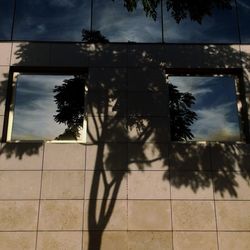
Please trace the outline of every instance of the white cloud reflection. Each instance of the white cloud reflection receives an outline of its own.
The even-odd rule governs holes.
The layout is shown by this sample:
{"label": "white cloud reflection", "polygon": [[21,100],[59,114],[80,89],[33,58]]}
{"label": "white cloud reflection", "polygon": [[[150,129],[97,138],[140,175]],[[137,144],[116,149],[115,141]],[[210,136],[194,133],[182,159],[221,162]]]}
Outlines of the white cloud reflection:
{"label": "white cloud reflection", "polygon": [[51,140],[63,133],[66,127],[65,125],[59,124],[54,121],[54,116],[56,112],[57,107],[54,101],[54,95],[53,90],[56,85],[61,85],[64,79],[69,79],[73,77],[72,75],[53,75],[21,75],[18,79],[18,84],[16,92],[16,98],[13,129],[12,138],[13,140],[28,139],[34,139],[32,140],[40,139]]}
{"label": "white cloud reflection", "polygon": [[[110,41],[115,42],[126,42],[130,41],[137,42],[161,42],[161,29],[160,18],[155,21],[151,18],[146,17],[145,13],[141,4],[139,2],[136,10],[132,12],[128,12],[121,2],[96,1],[94,5],[93,20],[93,25],[95,30],[100,30]],[[160,14],[160,11],[157,12]]]}
{"label": "white cloud reflection", "polygon": [[50,0],[49,3],[50,5],[58,7],[70,7],[68,8],[74,7],[76,3],[75,2],[77,1],[73,0]]}
{"label": "white cloud reflection", "polygon": [[198,119],[191,128],[196,140],[227,140],[240,140],[239,123],[230,121],[230,116],[236,114],[231,114],[235,107],[235,103],[226,103],[212,108],[208,108],[200,109],[195,111],[198,117]]}
{"label": "white cloud reflection", "polygon": [[177,76],[168,78],[173,85],[177,86],[179,91],[191,93],[195,98],[195,103],[192,107],[192,111],[196,113],[198,118],[191,127],[191,130],[194,136],[194,140],[204,140],[211,141],[222,140],[220,141],[240,140],[240,134],[238,114],[236,106],[236,101],[234,79],[230,77],[213,77],[183,76],[185,77]]}

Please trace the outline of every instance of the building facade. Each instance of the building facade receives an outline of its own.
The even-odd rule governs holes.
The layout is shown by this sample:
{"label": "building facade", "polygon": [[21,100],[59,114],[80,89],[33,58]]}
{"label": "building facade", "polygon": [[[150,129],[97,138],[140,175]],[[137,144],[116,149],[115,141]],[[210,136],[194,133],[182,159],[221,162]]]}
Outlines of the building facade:
{"label": "building facade", "polygon": [[[233,2],[230,10],[216,10],[211,17],[205,16],[202,25],[186,19],[178,24],[167,11],[164,4],[158,6],[156,21],[147,17],[139,3],[135,12],[128,13],[120,1],[50,1],[10,1],[0,0],[0,116],[1,143],[0,152],[0,249],[50,250],[117,249],[171,249],[178,250],[195,249],[242,250],[249,249],[250,241],[250,155],[249,136],[250,32],[248,26],[250,3],[246,0]],[[81,42],[90,30],[98,38],[97,43]]]}

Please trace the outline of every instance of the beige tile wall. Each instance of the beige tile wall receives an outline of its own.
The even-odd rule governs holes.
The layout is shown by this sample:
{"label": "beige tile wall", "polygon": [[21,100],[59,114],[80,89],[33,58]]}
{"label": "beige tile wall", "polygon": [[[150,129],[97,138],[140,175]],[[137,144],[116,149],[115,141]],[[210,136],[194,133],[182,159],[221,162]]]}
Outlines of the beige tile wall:
{"label": "beige tile wall", "polygon": [[[250,64],[248,60],[249,46],[240,46],[164,45],[110,45],[50,44],[0,43],[0,51],[4,53],[0,60],[0,127],[4,117],[5,89],[10,65],[30,66],[75,67],[89,67],[89,89],[96,98],[113,86],[128,101],[117,125],[108,128],[108,132],[101,137],[103,126],[99,119],[97,109],[89,117],[89,135],[87,144],[66,144],[2,143],[0,147],[0,249],[7,250],[13,249],[80,250],[87,249],[88,241],[97,242],[102,235],[101,249],[160,250],[170,249],[174,250],[203,249],[216,250],[245,250],[249,249],[250,229],[250,202],[249,145],[228,143],[197,143],[190,144],[170,143],[168,125],[167,109],[145,109],[145,116],[155,117],[155,124],[159,127],[160,135],[147,138],[143,144],[139,139],[135,130],[127,130],[127,118],[138,99],[147,100],[147,91],[156,91],[155,95],[164,94],[164,67],[190,68],[232,68],[244,66],[246,84],[248,84],[248,69]],[[101,118],[111,122],[115,114],[114,103],[111,99],[108,114],[101,113]],[[28,48],[21,59],[20,49]],[[96,132],[95,121],[100,121],[97,125],[99,134]],[[99,160],[96,156],[99,152],[102,156]],[[155,85],[155,81],[162,83]]]}

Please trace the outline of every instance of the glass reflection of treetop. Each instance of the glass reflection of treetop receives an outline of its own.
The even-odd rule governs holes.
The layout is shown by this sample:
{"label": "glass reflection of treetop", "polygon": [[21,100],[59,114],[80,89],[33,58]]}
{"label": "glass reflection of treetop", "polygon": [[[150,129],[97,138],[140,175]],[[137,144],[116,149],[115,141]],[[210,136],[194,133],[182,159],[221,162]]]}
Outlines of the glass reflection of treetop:
{"label": "glass reflection of treetop", "polygon": [[[75,100],[82,102],[84,102],[84,91],[85,81],[84,76],[62,75],[40,75],[22,74],[17,77],[15,100],[14,119],[11,140],[82,140],[83,136],[82,131],[75,133],[74,128],[68,124],[61,122],[60,123],[56,122],[56,115],[59,108],[60,111],[60,105],[59,107],[55,100],[56,91],[59,89],[64,89],[65,84],[73,79],[78,79],[78,86],[76,80],[74,83],[78,87],[78,91],[74,93],[68,92],[67,95],[71,102]],[[83,119],[84,111],[82,114],[78,116],[78,127],[79,125],[79,120],[81,120],[81,128],[83,128]],[[71,112],[70,107],[71,103],[66,100],[64,102],[64,106],[69,108],[66,111]]]}

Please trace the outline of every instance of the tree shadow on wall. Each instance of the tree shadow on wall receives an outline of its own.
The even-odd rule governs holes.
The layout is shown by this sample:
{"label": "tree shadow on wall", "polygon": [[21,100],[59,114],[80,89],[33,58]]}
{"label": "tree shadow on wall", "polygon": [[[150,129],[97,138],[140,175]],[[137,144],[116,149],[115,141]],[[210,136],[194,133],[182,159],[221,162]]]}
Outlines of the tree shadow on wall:
{"label": "tree shadow on wall", "polygon": [[[204,144],[190,143],[185,144],[175,143],[169,143],[169,124],[167,107],[169,102],[168,97],[169,85],[166,84],[163,63],[170,67],[175,64],[171,56],[165,61],[159,61],[149,50],[142,51],[138,46],[138,51],[135,51],[137,62],[142,64],[149,63],[159,69],[159,74],[156,82],[146,67],[142,67],[140,76],[135,74],[132,84],[126,85],[127,73],[120,70],[109,71],[104,69],[100,69],[100,75],[86,83],[88,88],[85,110],[88,114],[88,134],[89,142],[87,147],[94,155],[90,160],[92,165],[92,180],[88,200],[88,209],[89,249],[100,249],[102,234],[108,226],[114,212],[117,200],[121,197],[123,183],[128,175],[133,175],[133,170],[147,171],[155,168],[162,171],[162,180],[167,186],[170,181],[171,186],[176,189],[187,188],[194,194],[206,189],[213,188],[218,199],[229,198],[239,198],[245,195],[241,193],[239,188],[243,181],[249,186],[249,146],[244,144],[224,143],[208,143]],[[235,63],[240,61],[240,53],[230,46],[204,46],[199,48],[206,59],[206,67],[235,67]],[[13,143],[7,143],[1,148],[0,157],[17,157],[22,161],[22,156],[36,154],[40,144],[36,145],[27,143],[25,146]],[[99,49],[89,51],[87,45],[85,51],[96,60],[104,57],[103,53],[106,45],[97,44],[91,45]],[[16,53],[21,58],[23,53],[24,65],[29,65],[29,45],[21,45]],[[80,45],[70,45],[76,53],[81,53],[84,48]],[[188,54],[184,46],[179,46],[179,52],[184,58]],[[250,56],[242,52],[241,57],[246,61],[250,61]],[[119,60],[115,57],[119,54],[114,46],[114,61]],[[162,115],[166,110],[165,117],[159,118],[159,110]],[[31,53],[34,53],[34,43],[31,48]],[[136,46],[132,46],[134,51]],[[143,89],[142,93],[139,89]]]}
{"label": "tree shadow on wall", "polygon": [[[163,173],[162,180],[167,186],[170,181],[171,186],[179,189],[184,187],[192,190],[194,194],[204,189],[214,188],[215,193],[222,197],[239,198],[238,189],[241,179],[249,185],[250,176],[248,163],[249,155],[249,145],[214,143],[199,144],[193,143],[183,144],[169,143],[169,125],[168,94],[172,85],[167,85],[164,73],[166,67],[177,67],[175,61],[177,57],[182,58],[183,62],[187,67],[193,67],[193,62],[188,63],[188,58],[192,58],[191,49],[181,45],[176,50],[172,50],[167,58],[155,57],[155,53],[151,54],[150,50],[143,50],[138,46],[130,46],[136,62],[142,65],[148,65],[159,69],[159,75],[157,81],[149,77],[147,67],[142,67],[141,76],[133,78],[133,86],[129,86],[125,83],[127,78],[126,72],[121,76],[120,71],[109,73],[102,69],[100,71],[103,78],[87,82],[88,91],[84,108],[87,112],[89,145],[87,147],[95,153],[91,161],[93,165],[93,174],[88,200],[88,209],[89,249],[100,249],[103,233],[112,218],[117,200],[119,199],[124,179],[129,175],[133,175],[133,170],[147,171],[156,168]],[[201,51],[198,54],[207,59],[206,61],[196,58],[198,67],[201,66],[215,68],[235,67],[235,63],[241,61],[241,57],[246,61],[250,61],[249,55],[242,53],[230,46],[190,46]],[[110,61],[115,64],[119,59],[119,51],[115,46],[98,43],[85,45],[79,44],[73,44],[67,45],[73,55],[87,55],[90,60],[106,60],[107,48],[112,56]],[[0,157],[17,157],[21,159],[24,154],[30,155],[38,153],[34,145],[28,144],[24,147],[18,144],[8,143],[1,148]],[[31,66],[38,44],[20,44],[15,56],[21,61],[15,66]],[[84,117],[78,117],[80,120],[68,124],[71,134],[78,133]],[[171,131],[175,139],[187,139],[191,136],[187,126],[187,135],[184,136],[177,131],[173,133],[176,124],[172,124]],[[165,50],[163,46],[153,45],[158,51],[158,55],[165,55]],[[68,61],[67,55],[60,55],[64,62]],[[68,119],[58,118],[58,122],[64,122]],[[145,89],[141,92],[137,89],[142,89],[140,85]],[[55,66],[62,66],[60,61]],[[81,100],[79,107],[83,108]],[[165,117],[159,115],[165,112]],[[74,89],[77,85],[72,85]]]}
{"label": "tree shadow on wall", "polygon": [[[175,140],[184,141],[193,138],[190,127],[196,118],[195,112],[191,111],[191,106],[195,102],[195,98],[189,93],[183,93],[170,83],[163,82],[151,84],[152,90],[147,92],[145,96],[140,96],[140,93],[132,93],[136,96],[130,96],[128,104],[125,90],[121,88],[119,81],[111,81],[97,87],[87,83],[79,78],[79,76],[74,76],[74,78],[64,80],[63,85],[55,87],[54,91],[55,95],[54,97],[57,105],[57,113],[54,117],[56,122],[65,124],[67,127],[64,133],[60,135],[60,139],[67,138],[70,132],[73,138],[77,138],[83,128],[85,108],[86,110],[88,123],[88,127],[87,131],[90,143],[96,148],[96,157],[92,159],[94,165],[94,169],[90,191],[88,206],[89,249],[100,249],[101,245],[101,237],[111,218],[122,183],[127,173],[130,173],[127,160],[127,141],[135,142],[142,147],[146,146],[148,139],[159,142],[161,140],[167,143],[168,137],[168,133],[166,127],[168,120],[168,101],[169,99],[170,115],[171,119],[175,124],[171,130],[171,137]],[[152,115],[160,112],[165,108],[165,117],[160,117],[164,122],[159,126],[159,119],[155,119]],[[141,148],[131,152],[130,157],[135,159],[139,156],[145,158]],[[161,158],[167,161],[166,154],[166,148],[161,147]],[[86,84],[88,88],[88,92],[84,94],[82,90]],[[98,234],[94,233],[97,229]],[[170,94],[168,99],[168,90]]]}

